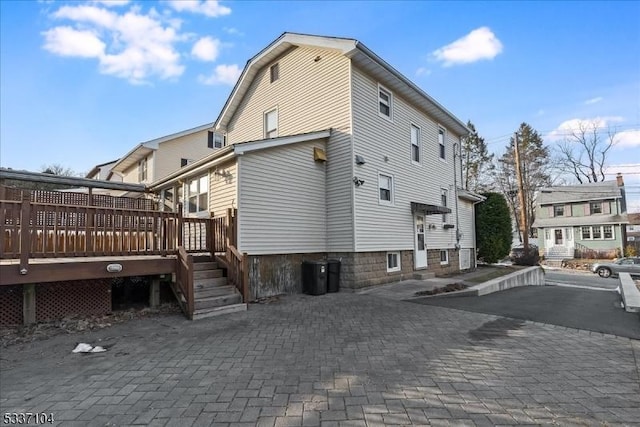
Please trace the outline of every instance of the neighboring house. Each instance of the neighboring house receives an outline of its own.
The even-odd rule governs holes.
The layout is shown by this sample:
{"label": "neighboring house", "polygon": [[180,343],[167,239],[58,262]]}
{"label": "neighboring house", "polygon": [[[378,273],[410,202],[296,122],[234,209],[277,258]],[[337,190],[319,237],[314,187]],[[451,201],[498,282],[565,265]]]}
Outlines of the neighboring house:
{"label": "neighboring house", "polygon": [[640,254],[640,213],[628,213],[628,220],[629,222],[626,227],[626,245],[631,246],[635,248],[637,254]]}
{"label": "neighboring house", "polygon": [[112,173],[120,177],[124,183],[139,183],[148,184],[160,179],[181,168],[212,153],[214,149],[221,148],[224,144],[222,137],[213,133],[211,123],[204,125],[141,143],[135,147],[111,166]]}
{"label": "neighboring house", "polygon": [[237,209],[237,248],[249,256],[249,278],[252,298],[299,291],[301,261],[336,257],[342,261],[341,287],[357,288],[413,277],[416,272],[446,273],[475,267],[474,205],[484,198],[461,188],[460,139],[469,133],[465,124],[357,40],[286,33],[249,60],[214,125],[215,131],[225,135],[226,147],[150,185],[170,206],[183,201],[186,213],[196,216],[225,216],[228,209]]}
{"label": "neighboring house", "polygon": [[88,172],[85,177],[89,179],[101,180],[106,181],[114,181],[121,182],[122,178],[118,175],[114,175],[112,171],[113,166],[119,161],[117,159],[112,161],[108,162],[97,165]]}
{"label": "neighboring house", "polygon": [[625,240],[625,227],[627,223],[626,204],[624,192],[624,184],[622,176],[618,175],[617,180],[580,185],[544,188],[538,196],[536,218],[533,227],[538,228],[538,240],[545,257],[551,259],[594,257],[603,258],[614,258],[622,253]]}

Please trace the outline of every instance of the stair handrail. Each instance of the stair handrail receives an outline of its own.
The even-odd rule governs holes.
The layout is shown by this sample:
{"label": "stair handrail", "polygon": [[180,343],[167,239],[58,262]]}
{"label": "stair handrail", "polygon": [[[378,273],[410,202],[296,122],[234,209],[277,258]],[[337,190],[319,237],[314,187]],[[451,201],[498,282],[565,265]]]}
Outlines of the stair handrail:
{"label": "stair handrail", "polygon": [[229,284],[235,287],[241,293],[244,303],[248,304],[249,300],[248,279],[248,257],[247,253],[241,253],[229,242],[226,249],[225,255],[225,259],[227,266],[227,279]]}
{"label": "stair handrail", "polygon": [[193,256],[188,253],[182,245],[178,249],[176,264],[176,283],[185,300],[184,304],[179,300],[180,304],[188,319],[192,320],[193,318],[195,301],[194,301]]}

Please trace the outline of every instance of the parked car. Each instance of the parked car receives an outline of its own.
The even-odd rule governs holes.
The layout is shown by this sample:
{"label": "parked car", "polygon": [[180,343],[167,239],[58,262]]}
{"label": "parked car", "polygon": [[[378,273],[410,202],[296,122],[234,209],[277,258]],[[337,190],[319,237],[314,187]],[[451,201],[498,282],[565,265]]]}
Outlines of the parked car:
{"label": "parked car", "polygon": [[617,275],[622,272],[628,273],[636,276],[640,276],[640,257],[627,257],[625,258],[621,258],[615,261],[603,263],[597,263],[593,264],[591,271],[601,277],[606,278]]}

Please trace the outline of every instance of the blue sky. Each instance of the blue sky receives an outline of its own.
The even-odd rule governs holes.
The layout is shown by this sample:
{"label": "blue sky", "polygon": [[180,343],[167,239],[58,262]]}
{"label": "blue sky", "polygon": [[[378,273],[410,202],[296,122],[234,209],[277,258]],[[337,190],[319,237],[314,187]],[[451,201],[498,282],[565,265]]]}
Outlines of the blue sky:
{"label": "blue sky", "polygon": [[519,124],[526,121],[541,133],[551,147],[580,121],[616,127],[619,141],[611,153],[609,173],[623,172],[635,210],[640,211],[640,2],[249,2],[194,1],[115,1],[0,1],[0,166],[38,171],[45,164],[58,163],[83,173],[98,164],[118,158],[138,143],[214,121],[246,61],[285,31],[356,38],[412,80],[462,120],[471,120],[494,152],[501,153]]}

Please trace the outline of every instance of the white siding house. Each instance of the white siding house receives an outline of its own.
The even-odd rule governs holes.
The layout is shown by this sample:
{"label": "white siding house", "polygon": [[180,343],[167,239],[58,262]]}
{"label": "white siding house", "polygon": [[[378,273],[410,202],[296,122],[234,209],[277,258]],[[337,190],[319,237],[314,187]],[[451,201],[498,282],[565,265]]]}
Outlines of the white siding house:
{"label": "white siding house", "polygon": [[202,174],[209,174],[208,215],[219,216],[231,208],[238,210],[238,249],[249,255],[251,295],[258,297],[300,290],[300,263],[306,259],[338,258],[342,259],[342,287],[357,288],[411,277],[419,270],[446,273],[475,266],[474,204],[483,198],[460,188],[460,139],[468,134],[467,126],[357,40],[286,33],[249,60],[212,128],[226,138],[228,146],[152,184],[155,191],[176,187]]}

